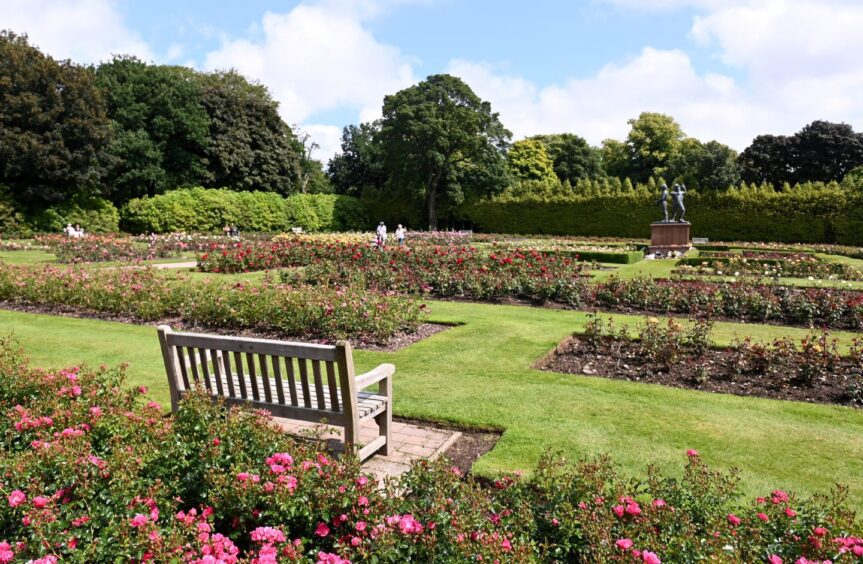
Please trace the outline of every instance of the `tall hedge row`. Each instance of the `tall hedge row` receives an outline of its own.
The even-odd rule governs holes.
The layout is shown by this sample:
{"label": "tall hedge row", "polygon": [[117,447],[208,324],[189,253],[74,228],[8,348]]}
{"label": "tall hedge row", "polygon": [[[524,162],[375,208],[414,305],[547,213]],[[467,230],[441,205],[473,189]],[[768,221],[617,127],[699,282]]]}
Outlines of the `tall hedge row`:
{"label": "tall hedge row", "polygon": [[301,227],[306,231],[337,231],[369,229],[371,225],[364,204],[356,198],[329,194],[298,194],[285,198],[272,192],[239,192],[223,189],[190,188],[171,191],[158,196],[133,199],[121,209],[121,228],[132,233],[143,233],[147,232],[164,233],[177,231],[198,232],[220,231],[225,224],[234,225],[243,231],[285,231],[295,227]]}
{"label": "tall hedge row", "polygon": [[[686,217],[692,224],[692,236],[723,240],[823,243],[838,243],[863,247],[863,193],[833,184],[816,187],[805,187],[779,191],[747,188],[701,194],[689,193],[685,196]],[[524,198],[493,198],[465,204],[460,211],[463,219],[472,223],[477,230],[502,233],[542,233],[547,234],[646,238],[650,236],[650,223],[662,219],[661,209],[655,203],[658,195],[641,190],[611,194],[561,197],[552,199]]]}

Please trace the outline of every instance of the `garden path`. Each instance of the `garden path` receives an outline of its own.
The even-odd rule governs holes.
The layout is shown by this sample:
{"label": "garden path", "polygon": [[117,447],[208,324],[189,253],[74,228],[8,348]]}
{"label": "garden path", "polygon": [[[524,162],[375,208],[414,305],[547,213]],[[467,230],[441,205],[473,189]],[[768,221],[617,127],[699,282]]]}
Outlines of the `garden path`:
{"label": "garden path", "polygon": [[[385,478],[398,476],[408,471],[412,463],[421,459],[434,460],[446,452],[462,435],[459,431],[427,427],[395,421],[392,424],[391,448],[389,456],[374,455],[363,464],[363,470],[373,475],[381,483]],[[289,434],[304,437],[318,437],[326,442],[329,450],[338,450],[343,445],[340,429],[335,427],[292,420],[277,418],[274,420]],[[373,420],[363,421],[360,427],[360,442],[367,443],[377,437],[378,429]]]}

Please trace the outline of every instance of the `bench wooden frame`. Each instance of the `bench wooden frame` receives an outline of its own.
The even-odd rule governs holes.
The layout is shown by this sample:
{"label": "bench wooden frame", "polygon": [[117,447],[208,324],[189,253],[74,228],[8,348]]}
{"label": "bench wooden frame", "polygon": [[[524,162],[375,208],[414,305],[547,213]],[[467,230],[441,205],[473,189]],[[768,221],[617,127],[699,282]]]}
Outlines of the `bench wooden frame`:
{"label": "bench wooden frame", "polygon": [[[269,411],[275,416],[317,423],[324,419],[329,424],[344,427],[346,449],[358,447],[360,422],[373,417],[379,426],[379,436],[358,450],[357,455],[362,461],[379,451],[384,455],[388,454],[391,441],[392,413],[392,378],[396,368],[391,364],[383,364],[364,374],[355,377],[351,344],[341,340],[334,346],[226,336],[174,332],[168,325],[160,325],[158,334],[169,383],[172,410],[176,412],[181,396],[190,389],[203,387],[215,398],[222,398],[228,405],[244,405]],[[377,394],[362,391],[373,384],[378,384]]]}

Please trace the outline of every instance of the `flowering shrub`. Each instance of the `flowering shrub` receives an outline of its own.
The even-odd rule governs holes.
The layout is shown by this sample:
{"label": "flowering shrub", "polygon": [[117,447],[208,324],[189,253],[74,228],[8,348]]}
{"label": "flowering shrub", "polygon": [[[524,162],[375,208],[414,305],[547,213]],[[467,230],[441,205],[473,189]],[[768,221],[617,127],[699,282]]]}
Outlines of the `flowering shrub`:
{"label": "flowering shrub", "polygon": [[236,283],[194,280],[150,269],[98,269],[16,266],[0,264],[0,300],[51,306],[69,306],[89,312],[129,316],[145,322],[179,316],[185,322],[226,329],[248,329],[285,335],[335,339],[346,338],[385,341],[399,331],[414,331],[425,317],[425,305],[405,297],[366,291],[361,288],[333,288],[274,284],[269,278],[259,283]]}
{"label": "flowering shrub", "polygon": [[664,313],[678,313],[756,321],[776,321],[786,324],[810,326],[815,325],[833,328],[863,328],[863,292],[830,288],[802,288],[763,284],[744,281],[731,283],[641,278],[623,280],[613,277],[593,286],[591,295],[585,297],[585,303],[616,310]]}
{"label": "flowering shrub", "polygon": [[34,237],[38,243],[45,246],[57,256],[58,261],[71,263],[113,261],[130,261],[146,257],[146,253],[143,247],[136,245],[134,240],[128,237],[112,235],[94,235],[90,234],[85,237],[75,238],[59,235],[45,235]]}
{"label": "flowering shrub", "polygon": [[504,475],[486,486],[467,478],[441,461],[420,463],[382,490],[362,471],[354,457],[332,458],[312,443],[291,440],[262,413],[243,409],[224,409],[203,395],[190,394],[175,415],[166,418],[157,404],[140,402],[140,390],[127,391],[122,371],[73,368],[56,371],[30,369],[20,353],[0,342],[0,561],[277,562],[529,562],[667,562],[714,560],[730,562],[807,561],[859,562],[863,556],[861,529],[845,506],[847,491],[839,488],[830,496],[802,500],[780,489],[748,503],[737,503],[737,475],[710,471],[695,451],[690,451],[682,478],[667,478],[650,469],[645,479],[629,481],[618,476],[608,459],[566,463],[560,455],[544,455],[530,480]]}

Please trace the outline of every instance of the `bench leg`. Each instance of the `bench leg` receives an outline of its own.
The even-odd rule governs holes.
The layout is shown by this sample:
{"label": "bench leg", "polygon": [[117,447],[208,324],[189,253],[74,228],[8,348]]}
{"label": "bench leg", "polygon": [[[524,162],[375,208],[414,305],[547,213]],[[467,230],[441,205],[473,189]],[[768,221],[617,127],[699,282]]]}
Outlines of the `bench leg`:
{"label": "bench leg", "polygon": [[345,426],[345,452],[356,452],[359,442],[359,420],[354,420],[353,425],[349,424]]}
{"label": "bench leg", "polygon": [[379,436],[384,436],[386,440],[380,452],[383,456],[388,456],[390,451],[391,443],[392,415],[392,378],[388,377],[378,383],[379,395],[387,396],[387,405],[385,411],[377,416],[375,418],[379,428]]}

